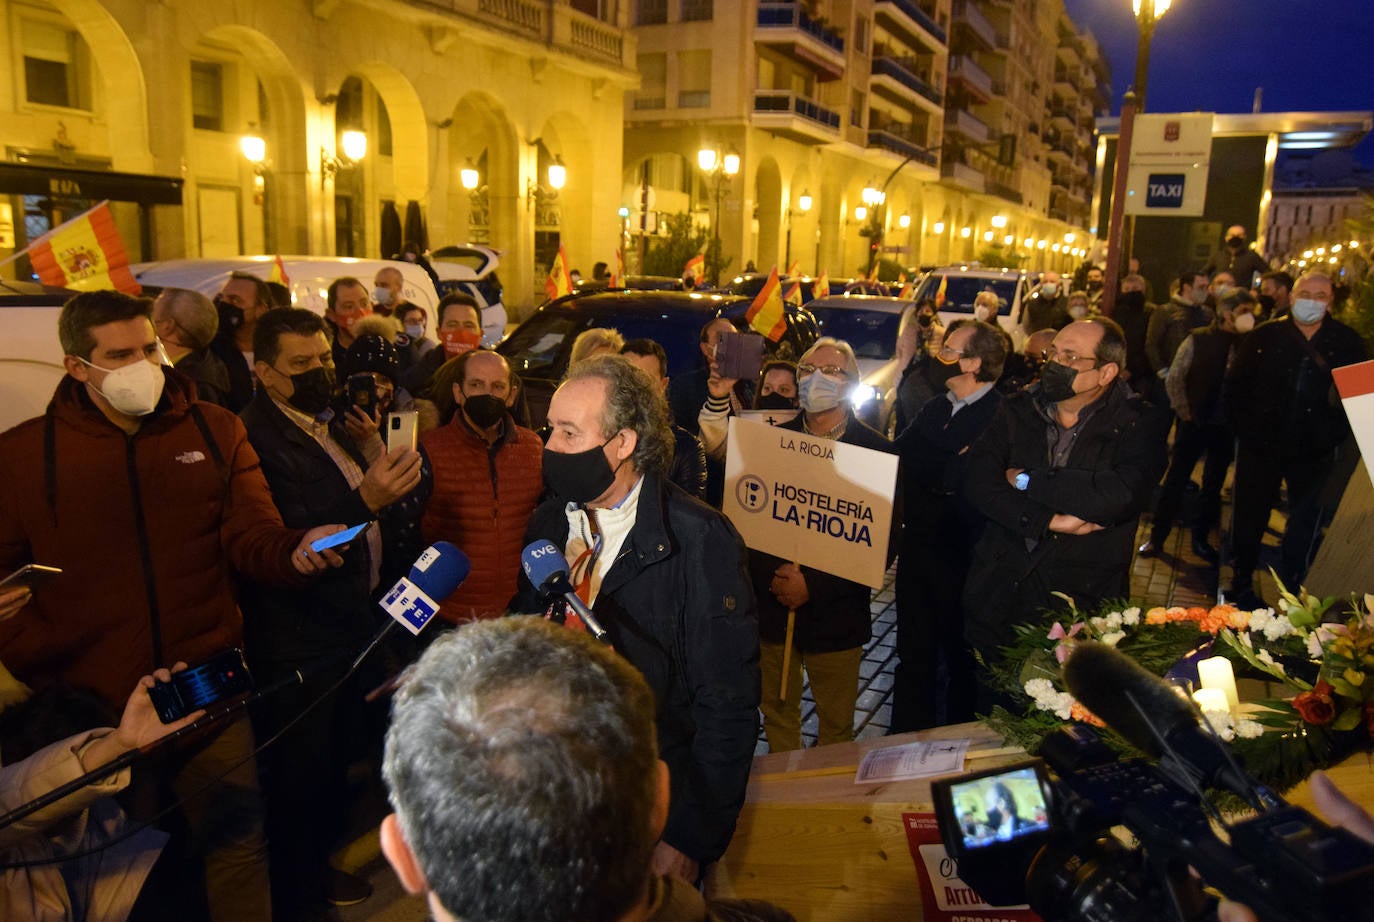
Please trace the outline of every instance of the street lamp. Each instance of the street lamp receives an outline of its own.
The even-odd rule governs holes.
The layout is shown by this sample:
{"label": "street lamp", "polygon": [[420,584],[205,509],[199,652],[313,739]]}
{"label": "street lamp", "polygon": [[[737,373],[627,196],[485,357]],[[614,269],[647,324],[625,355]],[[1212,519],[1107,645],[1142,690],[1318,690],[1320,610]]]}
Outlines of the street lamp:
{"label": "street lamp", "polygon": [[712,245],[714,257],[708,270],[711,276],[713,285],[718,285],[721,263],[720,211],[724,184],[738,174],[740,167],[740,155],[732,148],[722,156],[716,149],[704,148],[698,151],[698,164],[702,171],[707,174],[713,183],[715,204],[712,225]]}
{"label": "street lamp", "polygon": [[1155,26],[1170,7],[1172,0],[1133,0],[1134,13],[1138,23],[1138,44],[1134,87],[1139,111],[1144,111],[1145,94],[1150,47]]}

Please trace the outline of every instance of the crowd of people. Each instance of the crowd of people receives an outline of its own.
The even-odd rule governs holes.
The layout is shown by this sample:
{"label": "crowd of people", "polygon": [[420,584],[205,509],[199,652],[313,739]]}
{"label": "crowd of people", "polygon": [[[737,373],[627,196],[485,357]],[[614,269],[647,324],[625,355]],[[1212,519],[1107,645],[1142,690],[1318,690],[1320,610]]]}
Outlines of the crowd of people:
{"label": "crowd of people", "polygon": [[[1085,267],[1074,281],[1043,273],[1013,334],[998,326],[996,295],[980,294],[971,317],[943,326],[935,302],[913,304],[901,320],[893,439],[858,419],[849,398],[862,381],[849,343],[823,336],[801,355],[769,355],[752,381],[723,377],[716,356],[721,337],[741,332],[719,317],[701,329],[699,368],[670,382],[662,345],[597,328],[580,337],[544,420],[530,420],[519,379],[499,353],[483,347],[480,309],[464,294],[443,297],[434,316],[402,299],[398,278],[336,280],[323,317],[291,306],[260,279],[235,273],[215,299],[172,288],[151,301],[107,291],[78,294],[63,308],[57,331],[68,371],[45,414],[0,435],[0,574],[32,562],[62,567],[43,587],[0,590],[0,701],[24,701],[0,716],[5,804],[23,802],[43,764],[92,767],[108,750],[147,747],[173,728],[148,721],[142,689],[165,672],[239,646],[264,694],[245,721],[218,721],[139,764],[118,806],[108,800],[127,775],[25,830],[49,854],[78,844],[118,829],[153,817],[179,847],[144,842],[121,886],[97,888],[111,864],[59,875],[11,869],[11,894],[33,892],[33,918],[71,918],[99,901],[111,919],[312,919],[367,896],[367,883],[330,865],[346,834],[353,768],[382,764],[396,814],[382,823],[382,847],[408,890],[427,894],[435,917],[517,919],[530,899],[588,918],[702,918],[692,886],[727,849],[740,811],[761,721],[771,751],[800,748],[803,675],[816,704],[820,744],[852,740],[860,664],[871,629],[869,586],[747,547],[720,508],[731,417],[749,415],[790,431],[899,457],[886,565],[896,559],[897,653],[891,732],[965,721],[1001,702],[978,675],[1021,625],[1072,596],[1080,608],[1128,595],[1132,557],[1159,553],[1182,510],[1197,461],[1207,458],[1188,524],[1197,557],[1214,566],[1229,552],[1235,580],[1225,595],[1249,606],[1268,513],[1288,485],[1281,576],[1296,581],[1308,566],[1353,445],[1330,370],[1365,358],[1363,341],[1330,314],[1334,285],[1324,274],[1245,273],[1245,248],[1232,248],[1232,265],[1180,272],[1166,302],[1153,306],[1137,272],[1106,299],[1101,267]],[[452,541],[471,559],[471,574],[440,606],[441,630],[387,644],[379,656],[352,663],[384,620],[375,602],[432,541]],[[542,538],[563,552],[578,605],[525,577],[521,549]],[[701,909],[720,919],[788,918],[767,907],[734,903]],[[549,874],[530,887],[529,866],[580,868],[601,887]],[[415,447],[382,438],[400,413],[416,419]],[[1234,462],[1234,522],[1221,529],[1221,489]],[[370,522],[350,544],[317,551],[316,540]],[[594,610],[610,649],[586,637],[579,606]],[[1150,541],[1135,543],[1142,515],[1153,515]],[[88,816],[84,840],[62,824]]]}

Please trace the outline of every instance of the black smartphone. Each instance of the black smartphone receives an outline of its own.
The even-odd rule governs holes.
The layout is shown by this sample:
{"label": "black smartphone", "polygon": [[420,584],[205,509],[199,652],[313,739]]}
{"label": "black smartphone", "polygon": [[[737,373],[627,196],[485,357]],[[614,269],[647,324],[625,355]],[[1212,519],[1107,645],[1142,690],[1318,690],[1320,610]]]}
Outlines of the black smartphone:
{"label": "black smartphone", "polygon": [[63,572],[60,568],[38,564],[27,564],[0,580],[0,589],[4,589],[25,586],[34,591],[38,585]]}
{"label": "black smartphone", "polygon": [[358,407],[370,416],[375,415],[377,399],[376,383],[370,372],[352,374],[347,381],[347,392],[350,405]]}
{"label": "black smartphone", "polygon": [[205,662],[173,674],[171,682],[157,682],[148,691],[160,720],[165,724],[173,722],[194,711],[252,690],[252,680],[240,649],[235,648],[221,652]]}
{"label": "black smartphone", "polygon": [[765,343],[762,335],[755,333],[723,333],[718,337],[716,353],[716,372],[721,378],[752,380],[757,377],[761,370],[765,351]]}

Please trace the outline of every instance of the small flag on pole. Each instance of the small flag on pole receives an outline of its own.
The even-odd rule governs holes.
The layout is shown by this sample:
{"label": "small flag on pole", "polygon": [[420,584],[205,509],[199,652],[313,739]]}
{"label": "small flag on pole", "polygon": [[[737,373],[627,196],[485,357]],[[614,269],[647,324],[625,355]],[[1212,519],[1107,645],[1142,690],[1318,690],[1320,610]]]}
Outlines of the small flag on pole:
{"label": "small flag on pole", "polygon": [[622,250],[616,249],[614,257],[614,267],[608,281],[608,288],[620,288],[625,286],[626,280],[626,274]]}
{"label": "small flag on pole", "polygon": [[572,293],[573,289],[565,248],[560,246],[545,283],[545,292],[550,301]]}
{"label": "small flag on pole", "polygon": [[277,283],[289,288],[291,283],[281,258],[279,254],[276,254],[267,281]]}
{"label": "small flag on pole", "polygon": [[786,275],[789,277],[798,277],[801,273],[799,260],[793,262],[787,269]]}
{"label": "small flag on pole", "polygon": [[56,228],[39,238],[26,249],[34,270],[45,285],[88,291],[113,288],[135,296],[143,290],[130,271],[127,253],[106,201],[102,202],[90,210]]}
{"label": "small flag on pole", "polygon": [[704,258],[704,254],[697,254],[688,260],[683,269],[683,279],[690,278],[694,284],[703,277],[705,269]]}
{"label": "small flag on pole", "polygon": [[941,280],[935,295],[935,299],[937,310],[943,307],[947,298],[947,276],[942,276]]}
{"label": "small flag on pole", "polygon": [[813,298],[827,297],[830,293],[830,289],[828,275],[826,271],[822,269],[813,286]]}
{"label": "small flag on pole", "polygon": [[783,300],[797,306],[801,306],[803,302],[802,296],[801,283],[799,279],[790,283]]}
{"label": "small flag on pole", "polygon": [[785,308],[781,292],[781,286],[776,265],[771,270],[768,280],[747,311],[745,317],[753,329],[776,343],[786,333]]}

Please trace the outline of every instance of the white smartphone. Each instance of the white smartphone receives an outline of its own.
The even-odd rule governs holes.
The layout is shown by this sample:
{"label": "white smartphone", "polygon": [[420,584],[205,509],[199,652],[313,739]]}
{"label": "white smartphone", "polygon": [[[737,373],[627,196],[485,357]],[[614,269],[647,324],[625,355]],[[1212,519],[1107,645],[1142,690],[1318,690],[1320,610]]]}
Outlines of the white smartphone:
{"label": "white smartphone", "polygon": [[60,568],[38,564],[26,564],[0,580],[0,589],[26,586],[32,590],[38,585],[53,577],[62,573]]}
{"label": "white smartphone", "polygon": [[413,451],[417,446],[418,424],[418,412],[413,410],[395,411],[389,414],[386,423],[386,447],[389,452],[394,452],[401,448],[407,448]]}

